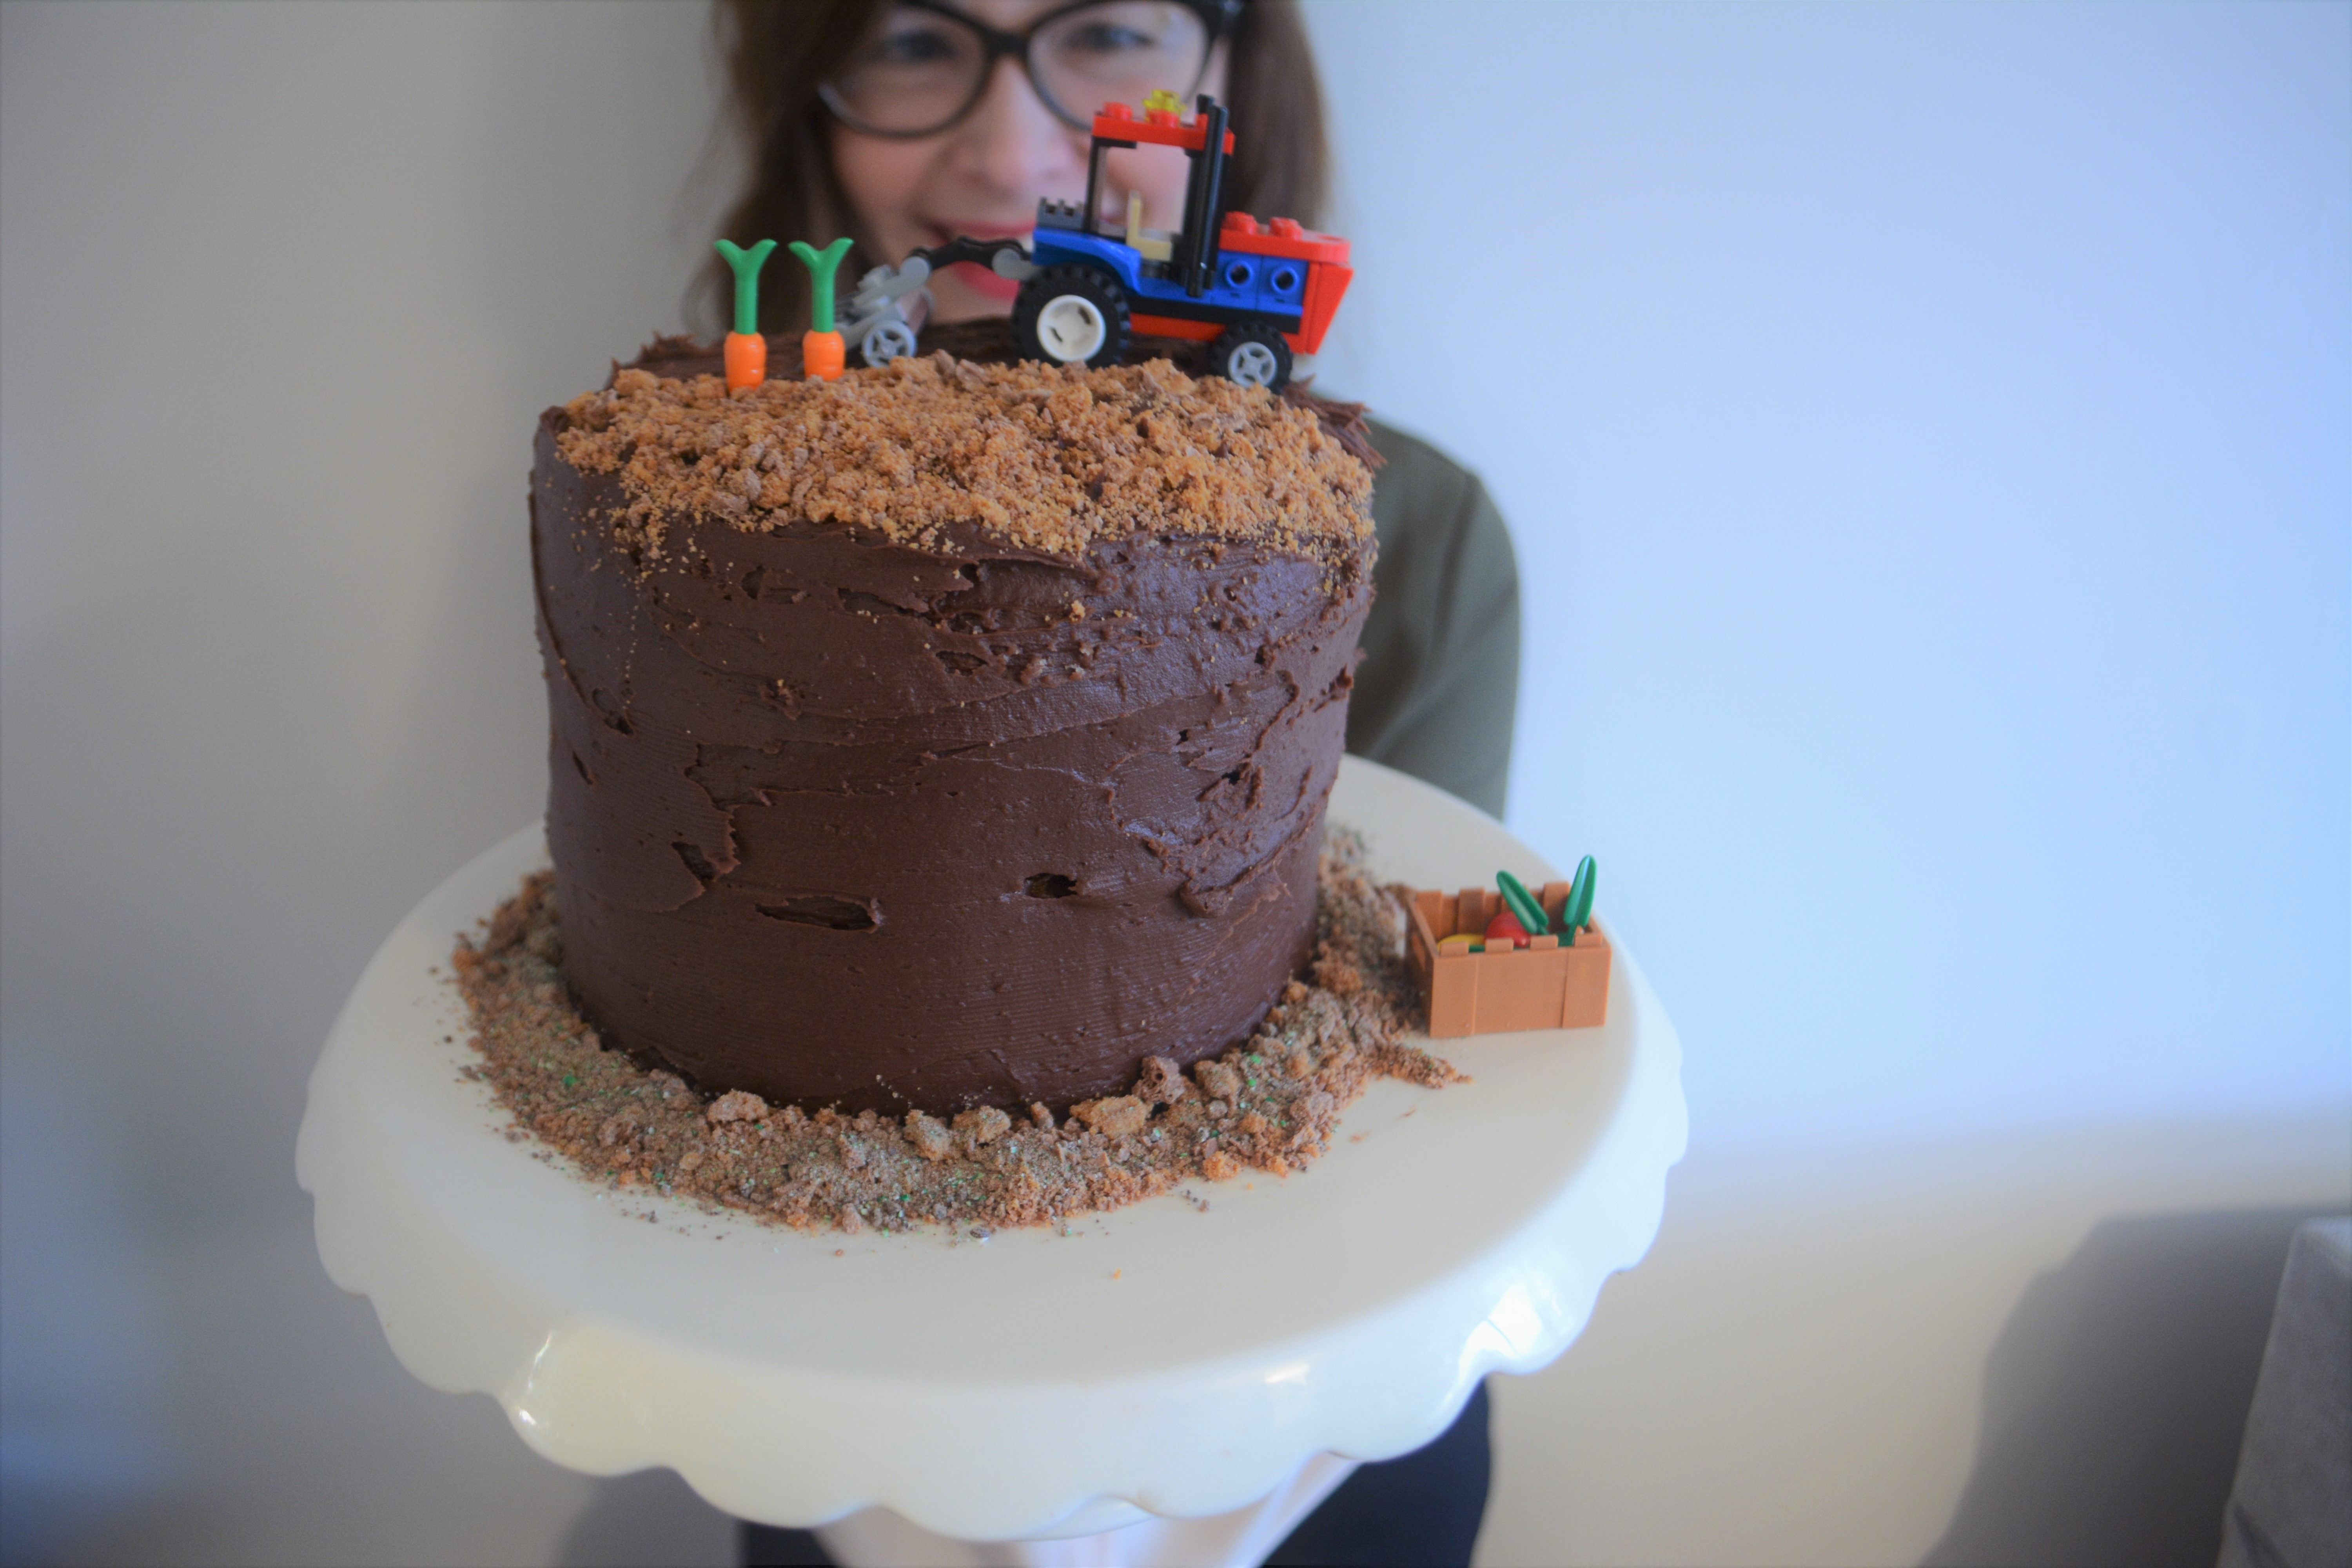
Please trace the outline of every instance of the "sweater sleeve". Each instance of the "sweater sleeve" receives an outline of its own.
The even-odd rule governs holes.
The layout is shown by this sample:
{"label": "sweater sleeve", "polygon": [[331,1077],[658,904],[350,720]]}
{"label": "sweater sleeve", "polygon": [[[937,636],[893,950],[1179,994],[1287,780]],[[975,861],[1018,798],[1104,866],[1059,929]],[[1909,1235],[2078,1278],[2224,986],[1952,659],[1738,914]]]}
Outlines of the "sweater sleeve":
{"label": "sweater sleeve", "polygon": [[1499,817],[1504,807],[1515,713],[1520,630],[1517,568],[1508,532],[1478,478],[1423,441],[1375,423],[1372,445],[1388,461],[1376,474],[1373,510],[1379,547],[1374,604],[1360,643],[1363,656],[1350,705],[1347,749],[1427,781]]}

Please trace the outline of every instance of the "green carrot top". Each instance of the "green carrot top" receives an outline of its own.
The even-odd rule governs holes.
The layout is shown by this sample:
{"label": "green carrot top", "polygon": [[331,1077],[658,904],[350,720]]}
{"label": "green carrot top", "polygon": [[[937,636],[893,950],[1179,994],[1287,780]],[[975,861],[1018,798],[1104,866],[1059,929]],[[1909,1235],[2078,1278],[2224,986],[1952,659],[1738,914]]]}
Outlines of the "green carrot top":
{"label": "green carrot top", "polygon": [[774,239],[761,240],[747,250],[723,238],[715,241],[715,248],[729,264],[735,277],[735,332],[747,335],[758,333],[758,279],[762,266],[776,246]]}
{"label": "green carrot top", "polygon": [[1580,861],[1559,917],[1549,917],[1538,901],[1521,881],[1507,871],[1498,871],[1496,880],[1505,904],[1531,935],[1544,934],[1548,929],[1559,936],[1563,946],[1573,946],[1579,933],[1589,928],[1598,873],[1593,858],[1588,854]]}
{"label": "green carrot top", "polygon": [[1572,945],[1575,934],[1590,927],[1597,880],[1597,868],[1593,857],[1587,855],[1580,859],[1562,910],[1561,922]]}
{"label": "green carrot top", "polygon": [[1496,880],[1506,906],[1530,935],[1542,935],[1548,929],[1549,920],[1540,903],[1518,879],[1505,869],[1497,873]]}
{"label": "green carrot top", "polygon": [[812,330],[820,332],[835,331],[835,274],[841,260],[850,247],[851,240],[844,236],[820,252],[800,239],[791,242],[789,248],[809,270],[813,282]]}

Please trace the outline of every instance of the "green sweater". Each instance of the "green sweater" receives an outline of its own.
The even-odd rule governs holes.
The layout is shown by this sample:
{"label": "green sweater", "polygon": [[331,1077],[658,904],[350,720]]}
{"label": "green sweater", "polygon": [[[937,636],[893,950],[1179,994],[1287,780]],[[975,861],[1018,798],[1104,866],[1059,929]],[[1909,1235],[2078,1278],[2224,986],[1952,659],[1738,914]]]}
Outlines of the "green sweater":
{"label": "green sweater", "polygon": [[1518,586],[1512,545],[1503,521],[1477,478],[1426,443],[1373,421],[1372,445],[1387,461],[1376,473],[1373,510],[1379,548],[1374,602],[1360,644],[1363,654],[1351,700],[1347,734],[1349,751],[1427,781],[1499,817],[1504,807],[1513,731],[1519,655]]}

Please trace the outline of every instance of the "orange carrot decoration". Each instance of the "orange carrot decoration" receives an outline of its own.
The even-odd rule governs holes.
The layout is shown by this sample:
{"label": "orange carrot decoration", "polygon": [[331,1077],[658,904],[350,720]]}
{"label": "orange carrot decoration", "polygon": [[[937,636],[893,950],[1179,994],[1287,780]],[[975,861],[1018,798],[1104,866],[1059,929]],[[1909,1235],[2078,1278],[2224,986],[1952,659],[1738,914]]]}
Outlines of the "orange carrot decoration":
{"label": "orange carrot decoration", "polygon": [[852,242],[845,236],[820,251],[797,239],[789,247],[809,270],[813,283],[812,330],[803,335],[803,360],[805,375],[811,379],[836,380],[843,373],[845,362],[845,345],[842,336],[835,328],[835,273]]}
{"label": "orange carrot decoration", "polygon": [[764,338],[757,334],[730,332],[725,338],[723,346],[726,380],[730,391],[761,385],[766,375],[766,345]]}
{"label": "orange carrot decoration", "polygon": [[735,281],[735,329],[724,340],[724,358],[727,384],[730,391],[757,386],[764,381],[766,371],[766,342],[758,331],[757,292],[759,273],[777,243],[772,239],[762,240],[747,251],[722,238],[714,245],[733,271]]}
{"label": "orange carrot decoration", "polygon": [[803,354],[805,377],[812,379],[835,380],[840,377],[845,367],[845,341],[838,331],[811,331],[803,333]]}

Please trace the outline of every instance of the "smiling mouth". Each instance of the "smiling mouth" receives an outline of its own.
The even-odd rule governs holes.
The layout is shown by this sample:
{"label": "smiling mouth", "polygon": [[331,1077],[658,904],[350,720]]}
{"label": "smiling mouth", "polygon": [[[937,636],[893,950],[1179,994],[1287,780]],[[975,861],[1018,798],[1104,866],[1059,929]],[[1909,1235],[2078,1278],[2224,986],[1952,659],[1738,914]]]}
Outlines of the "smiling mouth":
{"label": "smiling mouth", "polygon": [[1018,294],[1020,284],[1015,280],[1004,278],[975,263],[963,262],[955,264],[948,269],[961,284],[973,292],[996,302],[1009,304]]}

